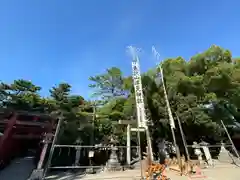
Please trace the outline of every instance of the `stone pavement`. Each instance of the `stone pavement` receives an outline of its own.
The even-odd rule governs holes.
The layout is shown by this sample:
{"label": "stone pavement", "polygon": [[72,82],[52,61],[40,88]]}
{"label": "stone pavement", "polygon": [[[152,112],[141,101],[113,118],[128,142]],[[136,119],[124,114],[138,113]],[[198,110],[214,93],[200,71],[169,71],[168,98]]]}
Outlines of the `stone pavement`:
{"label": "stone pavement", "polygon": [[45,179],[48,180],[102,180],[106,179],[123,180],[139,180],[141,176],[140,170],[139,169],[137,170],[122,171],[114,172],[103,172],[95,174],[81,175],[75,175],[68,173],[64,173],[52,176],[49,176]]}
{"label": "stone pavement", "polygon": [[26,180],[31,173],[35,166],[34,166],[33,162],[32,157],[24,157],[26,158],[15,159],[11,164],[1,171],[0,172],[0,180]]}
{"label": "stone pavement", "polygon": [[[168,177],[172,180],[239,180],[240,178],[240,168],[234,167],[215,167],[217,168],[212,168],[203,170],[202,173],[205,177],[201,178],[200,177],[196,178],[187,177],[185,176],[181,176],[173,172],[167,171],[166,173]],[[83,180],[102,180],[106,179],[123,180],[139,180],[140,178],[140,171],[138,170],[129,170],[129,171],[110,173],[105,173],[107,172],[96,174],[98,175],[86,175],[85,177],[81,178]],[[77,178],[73,180],[79,180],[81,179],[76,177]]]}
{"label": "stone pavement", "polygon": [[237,167],[233,165],[229,165],[227,166],[221,166],[213,168],[203,169],[202,172],[202,179],[200,175],[198,178],[197,178],[193,176],[192,178],[190,177],[182,176],[175,174],[177,173],[171,172],[167,172],[168,177],[172,179],[170,180],[239,180],[240,178],[240,167]]}
{"label": "stone pavement", "polygon": [[[240,178],[240,167],[237,167],[233,165],[227,164],[229,165],[221,166],[219,165],[218,167],[206,169],[202,170],[202,172],[205,177],[206,178],[192,178],[184,176],[181,176],[175,173],[176,172],[168,171],[166,172],[167,176],[172,180],[239,180]],[[47,180],[106,180],[110,179],[119,180],[140,180],[141,174],[140,169],[136,169],[134,170],[130,170],[114,172],[102,172],[97,174],[85,175],[75,175],[68,173],[67,173],[60,175],[60,174],[54,177],[48,177]]]}
{"label": "stone pavement", "polygon": [[[53,176],[49,176],[46,180],[105,180],[109,179],[120,180],[139,180],[141,176],[141,172],[140,169],[133,169],[135,170],[130,170],[114,172],[103,172],[95,174],[87,175],[81,174],[63,173],[59,173]],[[173,180],[240,180],[240,168],[234,165],[222,163],[222,164],[218,163],[215,168],[202,169],[203,174],[207,178],[191,178],[184,176],[177,175],[175,172],[169,171],[166,172],[167,176]],[[0,180],[26,180],[29,175],[34,168],[34,165],[31,158],[21,158],[23,159],[18,159],[12,162],[7,168],[0,172]]]}
{"label": "stone pavement", "polygon": [[[125,180],[139,180],[141,176],[141,174],[140,169],[135,169],[137,170],[129,170],[117,172],[104,172],[94,175],[87,175],[83,178],[81,179],[86,180],[98,180],[103,179],[101,180],[107,179],[122,180],[120,179]],[[76,180],[78,180],[77,178]]]}
{"label": "stone pavement", "polygon": [[211,168],[204,170],[203,171],[204,175],[206,175],[208,179],[206,179],[206,180],[210,179],[208,180],[239,180],[240,178],[240,168],[235,166],[236,167],[231,166],[233,167],[221,167]]}

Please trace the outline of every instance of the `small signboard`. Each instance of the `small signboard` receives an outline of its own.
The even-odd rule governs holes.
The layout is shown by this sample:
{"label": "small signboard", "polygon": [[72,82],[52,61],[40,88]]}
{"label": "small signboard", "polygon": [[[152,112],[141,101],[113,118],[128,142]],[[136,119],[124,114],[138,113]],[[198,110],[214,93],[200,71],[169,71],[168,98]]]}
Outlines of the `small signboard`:
{"label": "small signboard", "polygon": [[88,157],[90,158],[94,157],[94,151],[89,151]]}
{"label": "small signboard", "polygon": [[143,128],[131,128],[131,131],[138,132],[138,131],[143,132],[146,130]]}
{"label": "small signboard", "polygon": [[137,124],[137,121],[131,120],[119,120],[119,122],[117,123],[126,125],[131,124]]}

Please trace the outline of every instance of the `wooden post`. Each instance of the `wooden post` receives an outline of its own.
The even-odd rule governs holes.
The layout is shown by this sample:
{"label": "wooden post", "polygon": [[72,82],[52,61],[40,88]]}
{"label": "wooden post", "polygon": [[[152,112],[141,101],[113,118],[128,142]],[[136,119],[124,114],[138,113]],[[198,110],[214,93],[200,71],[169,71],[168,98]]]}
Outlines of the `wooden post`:
{"label": "wooden post", "polygon": [[52,134],[51,133],[47,133],[44,140],[44,146],[41,153],[39,163],[38,161],[37,169],[42,169],[43,164],[47,150],[47,149],[52,137]]}

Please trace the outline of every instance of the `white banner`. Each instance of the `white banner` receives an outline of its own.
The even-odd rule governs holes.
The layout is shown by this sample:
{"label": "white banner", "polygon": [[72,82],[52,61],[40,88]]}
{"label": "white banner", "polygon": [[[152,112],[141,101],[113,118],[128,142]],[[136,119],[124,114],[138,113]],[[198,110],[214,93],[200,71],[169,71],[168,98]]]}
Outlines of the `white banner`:
{"label": "white banner", "polygon": [[132,75],[134,86],[135,92],[136,104],[138,120],[138,127],[143,127],[145,128],[147,124],[146,123],[146,116],[145,111],[144,100],[142,88],[141,76],[140,71],[140,67],[138,61],[139,60],[132,62]]}

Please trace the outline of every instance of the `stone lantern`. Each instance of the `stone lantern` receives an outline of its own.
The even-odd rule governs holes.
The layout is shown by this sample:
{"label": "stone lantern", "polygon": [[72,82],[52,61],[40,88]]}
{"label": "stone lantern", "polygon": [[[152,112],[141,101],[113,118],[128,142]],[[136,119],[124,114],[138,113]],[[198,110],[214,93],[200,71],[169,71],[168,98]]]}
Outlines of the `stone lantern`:
{"label": "stone lantern", "polygon": [[111,146],[111,152],[110,157],[107,163],[107,170],[112,171],[117,171],[121,170],[121,167],[117,156],[117,152],[118,148],[117,149],[116,144],[119,142],[112,137],[110,142]]}
{"label": "stone lantern", "polygon": [[193,149],[194,147],[194,154],[197,156],[200,163],[201,165],[202,161],[202,156],[201,147],[198,143],[194,141],[192,147]]}

